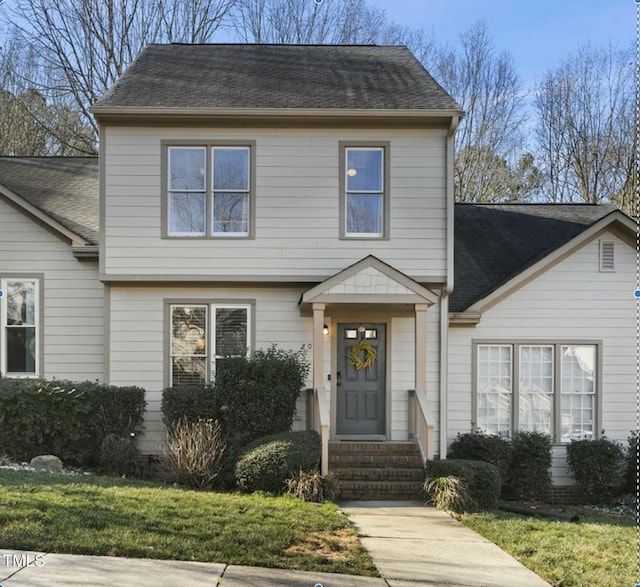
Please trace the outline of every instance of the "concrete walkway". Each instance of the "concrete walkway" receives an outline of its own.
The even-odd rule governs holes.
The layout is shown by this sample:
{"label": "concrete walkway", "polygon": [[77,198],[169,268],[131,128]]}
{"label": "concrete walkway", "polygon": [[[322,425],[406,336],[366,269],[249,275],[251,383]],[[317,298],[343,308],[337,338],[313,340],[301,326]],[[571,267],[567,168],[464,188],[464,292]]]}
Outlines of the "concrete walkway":
{"label": "concrete walkway", "polygon": [[354,524],[364,545],[372,556],[382,575],[381,579],[322,573],[313,573],[209,563],[17,552],[0,548],[0,587],[174,587],[181,585],[192,587],[391,587],[437,586],[442,587],[550,587],[546,583],[497,547],[440,511],[412,502],[354,502],[342,504],[341,508]]}
{"label": "concrete walkway", "polygon": [[445,513],[417,502],[352,502],[342,504],[341,508],[354,524],[364,546],[368,550],[386,582],[391,587],[439,586],[444,587],[549,587],[547,583],[495,545],[455,520]]}
{"label": "concrete walkway", "polygon": [[[386,587],[385,580],[325,573],[315,573],[209,563],[69,555],[46,554],[36,559],[36,553],[30,553],[30,566],[7,567],[0,557],[0,583],[4,587],[217,587],[313,587],[319,584],[325,587]],[[5,550],[0,550],[0,556],[10,554]],[[12,551],[18,558],[23,554]]]}

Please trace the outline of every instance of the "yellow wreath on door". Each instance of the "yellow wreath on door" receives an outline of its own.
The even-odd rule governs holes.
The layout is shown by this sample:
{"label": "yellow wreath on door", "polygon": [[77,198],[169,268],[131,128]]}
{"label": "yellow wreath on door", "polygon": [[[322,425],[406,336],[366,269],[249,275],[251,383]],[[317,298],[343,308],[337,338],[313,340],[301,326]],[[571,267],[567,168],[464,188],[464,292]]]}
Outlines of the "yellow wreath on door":
{"label": "yellow wreath on door", "polygon": [[[348,360],[358,371],[373,366],[377,358],[377,351],[372,345],[366,342],[366,340],[362,339],[352,346],[348,356]],[[361,360],[360,353],[364,352],[364,358]]]}

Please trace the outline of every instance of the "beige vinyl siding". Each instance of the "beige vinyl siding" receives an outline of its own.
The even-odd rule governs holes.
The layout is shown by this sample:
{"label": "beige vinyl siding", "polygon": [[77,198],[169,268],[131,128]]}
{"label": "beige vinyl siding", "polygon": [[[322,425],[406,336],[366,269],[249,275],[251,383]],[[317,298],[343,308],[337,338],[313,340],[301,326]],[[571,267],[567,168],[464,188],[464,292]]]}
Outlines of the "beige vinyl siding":
{"label": "beige vinyl siding", "polygon": [[[305,288],[295,287],[164,287],[129,287],[111,286],[110,343],[110,382],[115,385],[139,385],[147,390],[147,412],[145,418],[145,432],[141,440],[141,449],[147,453],[157,452],[163,437],[161,418],[161,398],[164,385],[166,340],[165,300],[211,301],[254,301],[255,348],[267,349],[273,342],[280,348],[297,350],[304,346],[308,360],[312,360],[313,325],[311,316],[301,315],[298,303]],[[390,318],[391,347],[393,360],[387,367],[392,368],[391,423],[391,440],[407,440],[407,390],[414,387],[414,322],[412,317]],[[332,368],[331,353],[334,346],[338,320],[327,317],[330,334],[324,338],[325,348],[324,372],[326,390],[331,391],[331,382],[326,379]],[[428,312],[428,337],[429,351],[436,354],[429,357],[428,365],[437,366],[437,309],[431,308]],[[294,429],[303,429],[306,425],[306,394],[301,394]],[[437,386],[437,372],[428,373],[428,385]],[[433,387],[428,392],[431,398],[437,397],[437,388]],[[312,386],[311,371],[306,386]]]}
{"label": "beige vinyl siding", "polygon": [[[636,346],[635,315],[635,253],[631,247],[609,232],[586,244],[570,256],[484,313],[477,327],[451,327],[449,335],[449,370],[448,437],[450,442],[458,432],[469,432],[472,420],[472,340],[487,340],[493,342],[531,340],[548,343],[562,342],[601,341],[602,359],[601,387],[598,391],[602,410],[598,415],[598,433],[603,429],[608,437],[624,442],[636,423],[635,388],[635,350]],[[599,238],[616,241],[616,272],[599,272]],[[553,473],[556,484],[566,484],[571,482],[567,472],[564,447],[556,447],[554,451]]]}
{"label": "beige vinyl siding", "polygon": [[43,341],[44,359],[44,371],[41,375],[48,379],[67,379],[76,381],[93,380],[103,380],[103,318],[104,314],[103,287],[98,278],[98,260],[79,260],[74,257],[68,244],[0,198],[0,276],[42,275],[41,290],[43,312],[41,337]]}
{"label": "beige vinyl siding", "polygon": [[[312,319],[300,317],[298,303],[302,290],[294,288],[241,288],[111,287],[111,319],[110,380],[112,384],[121,385],[130,384],[142,386],[147,390],[147,411],[145,415],[145,432],[141,439],[141,450],[146,453],[157,452],[163,437],[161,418],[161,397],[164,386],[166,338],[164,300],[200,300],[207,302],[238,300],[255,300],[255,346],[259,349],[268,349],[273,342],[280,348],[298,350],[304,345],[309,359],[311,359]],[[304,399],[302,395],[294,426],[297,430],[304,428],[306,416]]]}
{"label": "beige vinyl siding", "polygon": [[[106,216],[104,226],[106,247],[104,270],[107,275],[162,275],[287,276],[329,276],[369,254],[375,255],[411,276],[442,278],[445,274],[446,132],[437,130],[269,129],[150,129],[107,127],[104,136],[106,156],[105,171]],[[256,177],[255,239],[206,239],[162,238],[161,141],[201,140],[211,144],[221,140],[255,141]],[[339,240],[339,141],[390,141],[390,240]]]}

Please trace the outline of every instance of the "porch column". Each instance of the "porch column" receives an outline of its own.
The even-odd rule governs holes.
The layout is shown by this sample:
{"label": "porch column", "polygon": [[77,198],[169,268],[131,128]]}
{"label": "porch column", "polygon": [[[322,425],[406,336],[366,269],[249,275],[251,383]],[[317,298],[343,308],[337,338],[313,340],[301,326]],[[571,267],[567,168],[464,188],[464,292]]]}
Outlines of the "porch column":
{"label": "porch column", "polygon": [[323,334],[325,303],[312,303],[313,315],[313,386],[316,391],[324,391],[324,332]]}
{"label": "porch column", "polygon": [[415,304],[415,386],[416,390],[426,393],[426,336],[427,314],[428,304]]}
{"label": "porch column", "polygon": [[324,319],[325,303],[312,303],[313,315],[313,379],[315,403],[314,408],[318,410],[318,423],[320,428],[319,432],[321,437],[321,475],[327,475],[329,471],[328,465],[329,461],[329,438],[330,434],[329,425],[329,409],[327,400],[325,395],[324,382]]}

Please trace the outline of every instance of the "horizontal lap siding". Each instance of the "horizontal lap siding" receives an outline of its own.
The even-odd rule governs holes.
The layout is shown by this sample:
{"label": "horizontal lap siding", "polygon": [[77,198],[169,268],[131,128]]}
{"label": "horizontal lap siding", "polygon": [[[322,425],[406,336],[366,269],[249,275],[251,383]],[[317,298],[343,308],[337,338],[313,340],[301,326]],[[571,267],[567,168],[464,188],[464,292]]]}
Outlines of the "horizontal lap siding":
{"label": "horizontal lap siding", "polygon": [[[292,288],[199,288],[195,289],[157,287],[125,288],[111,287],[111,319],[110,382],[115,385],[139,385],[147,390],[147,412],[145,416],[145,433],[140,441],[143,452],[157,452],[162,436],[161,411],[161,398],[164,385],[166,339],[164,307],[164,300],[201,300],[205,302],[220,300],[255,300],[255,344],[257,349],[266,349],[275,343],[280,348],[298,351],[304,344],[308,360],[312,359],[312,350],[308,348],[312,341],[312,319],[300,316],[298,301],[303,290]],[[306,418],[304,398],[300,398],[294,429],[304,429]],[[306,385],[311,384],[310,375]]]}
{"label": "horizontal lap siding", "polygon": [[11,206],[0,198],[0,276],[26,274],[43,274],[44,330],[41,334],[44,342],[44,377],[78,381],[103,379],[103,332],[104,312],[103,287],[98,278],[97,260],[77,260],[73,255],[70,246]]}
{"label": "horizontal lap siding", "polygon": [[[543,342],[592,340],[602,341],[602,410],[600,425],[608,437],[625,442],[630,430],[634,429],[636,424],[635,392],[636,388],[635,361],[636,336],[635,323],[635,253],[632,248],[610,233],[600,238],[615,241],[616,272],[599,272],[599,238],[591,241],[573,254],[483,314],[481,321],[475,328],[451,327],[449,337],[449,370],[448,437],[450,441],[459,433],[469,432],[472,420],[471,405],[473,384],[471,368],[473,339],[489,339],[511,341],[534,339]],[[556,483],[565,485],[568,481],[564,447],[554,449],[553,472]]]}
{"label": "horizontal lap siding", "polygon": [[[166,341],[164,300],[201,300],[205,302],[220,300],[255,300],[255,347],[265,349],[275,343],[279,348],[297,350],[304,346],[308,361],[312,362],[313,325],[311,316],[301,316],[298,303],[304,289],[279,287],[266,288],[254,287],[210,287],[189,288],[173,287],[112,287],[110,289],[110,339],[110,383],[117,385],[139,385],[147,390],[147,413],[145,419],[146,431],[142,438],[141,445],[144,452],[156,452],[162,439],[161,398],[164,384]],[[391,440],[406,440],[408,435],[407,412],[407,390],[414,388],[414,345],[415,335],[413,318],[392,318],[390,330],[392,382],[391,397]],[[427,337],[428,343],[428,396],[434,411],[438,405],[433,403],[438,394],[439,377],[437,373],[438,351],[437,310],[435,306],[428,311]],[[332,320],[328,315],[326,321],[331,333],[324,340],[324,369],[326,390],[332,389],[327,377],[331,370],[331,350],[334,346],[338,320]],[[306,394],[301,394],[294,429],[303,429],[306,425]],[[312,386],[312,371],[305,385]]]}
{"label": "horizontal lap siding", "polygon": [[[107,274],[233,275],[244,276],[328,276],[369,254],[374,254],[411,276],[443,276],[445,272],[445,164],[446,140],[444,131],[408,131],[233,129],[235,130],[109,128],[105,132],[106,164],[105,270]],[[256,142],[256,236],[255,240],[237,239],[207,240],[161,239],[161,140],[200,140],[209,142],[244,139]],[[391,141],[390,207],[390,241],[339,240],[339,187],[338,168],[339,142],[350,140]]]}

